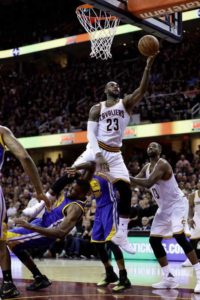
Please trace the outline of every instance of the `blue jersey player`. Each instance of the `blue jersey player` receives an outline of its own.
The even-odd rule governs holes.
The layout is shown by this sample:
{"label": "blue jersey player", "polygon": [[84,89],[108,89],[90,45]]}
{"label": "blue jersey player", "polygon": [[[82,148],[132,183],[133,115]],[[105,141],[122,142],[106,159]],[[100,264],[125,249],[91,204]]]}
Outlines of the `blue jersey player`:
{"label": "blue jersey player", "polygon": [[48,287],[51,283],[45,275],[42,275],[27,251],[27,250],[35,247],[38,248],[48,246],[57,238],[64,238],[71,230],[82,216],[86,202],[86,196],[90,189],[89,181],[80,178],[74,180],[66,175],[64,175],[52,186],[51,192],[57,195],[64,187],[68,183],[72,183],[67,195],[59,198],[54,204],[51,212],[46,211],[41,218],[37,218],[33,221],[29,223],[22,219],[15,220],[19,226],[8,232],[7,237],[7,243],[9,247],[21,261],[31,272],[33,274],[34,280],[27,288],[27,290],[37,290]]}

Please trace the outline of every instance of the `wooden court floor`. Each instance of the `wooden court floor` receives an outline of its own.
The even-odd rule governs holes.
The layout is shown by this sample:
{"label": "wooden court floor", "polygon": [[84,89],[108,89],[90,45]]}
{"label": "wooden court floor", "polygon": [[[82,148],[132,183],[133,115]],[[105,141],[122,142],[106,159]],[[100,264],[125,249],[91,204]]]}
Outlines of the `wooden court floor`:
{"label": "wooden court floor", "polygon": [[[20,297],[14,299],[33,300],[60,300],[64,299],[69,300],[110,300],[119,299],[150,300],[157,300],[162,299],[167,300],[171,299],[196,300],[200,300],[200,294],[194,294],[193,289],[195,285],[195,278],[193,268],[185,268],[181,267],[180,263],[170,263],[171,268],[178,281],[180,284],[180,288],[173,290],[156,290],[151,288],[151,284],[159,281],[161,276],[160,268],[155,261],[127,261],[126,265],[127,267],[129,278],[132,284],[131,288],[119,294],[114,294],[112,291],[112,286],[105,288],[97,288],[95,283],[104,277],[104,270],[99,261],[89,260],[48,259],[40,260],[34,260],[42,272],[42,273],[48,276],[48,278],[52,280],[52,285],[45,289],[35,292],[28,292],[25,288],[31,281],[31,276],[29,271],[20,263],[18,259],[14,257],[12,260],[12,265],[13,275],[16,284],[21,293]],[[117,272],[116,264],[113,264],[116,272]]]}

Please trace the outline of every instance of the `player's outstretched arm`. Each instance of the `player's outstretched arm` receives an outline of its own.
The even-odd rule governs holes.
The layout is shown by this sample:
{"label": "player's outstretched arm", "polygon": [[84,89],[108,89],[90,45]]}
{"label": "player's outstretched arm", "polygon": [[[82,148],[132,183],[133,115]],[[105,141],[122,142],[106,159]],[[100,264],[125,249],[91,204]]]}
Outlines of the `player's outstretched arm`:
{"label": "player's outstretched arm", "polygon": [[36,191],[38,200],[44,200],[47,207],[48,208],[50,209],[50,202],[49,200],[43,191],[43,189],[41,181],[35,164],[29,154],[15,137],[11,131],[7,128],[1,126],[0,129],[1,135],[2,133],[3,140],[8,149],[18,158],[24,170],[28,175]]}
{"label": "player's outstretched arm", "polygon": [[148,57],[141,81],[139,86],[133,93],[126,96],[123,100],[124,105],[128,113],[131,114],[131,112],[136,103],[138,103],[143,97],[148,88],[149,81],[151,68],[156,56],[157,56],[158,52],[156,55]]}
{"label": "player's outstretched arm", "polygon": [[166,172],[168,167],[167,168],[167,163],[163,162],[164,161],[159,161],[156,165],[153,171],[150,175],[149,178],[144,178],[130,177],[131,181],[131,183],[147,188],[149,188],[152,186],[161,179],[162,179]]}
{"label": "player's outstretched arm", "polygon": [[58,227],[46,228],[41,227],[31,223],[29,223],[25,220],[21,218],[17,219],[14,220],[17,225],[33,231],[33,232],[37,232],[47,237],[59,238],[61,239],[65,237],[72,229],[76,224],[82,214],[82,210],[81,209],[78,205],[74,204],[65,209],[67,211],[66,215],[63,220]]}

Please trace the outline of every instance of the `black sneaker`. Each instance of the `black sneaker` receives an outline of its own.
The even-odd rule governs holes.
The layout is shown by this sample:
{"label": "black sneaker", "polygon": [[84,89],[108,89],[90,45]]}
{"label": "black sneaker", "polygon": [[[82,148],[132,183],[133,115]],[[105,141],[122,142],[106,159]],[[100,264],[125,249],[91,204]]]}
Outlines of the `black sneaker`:
{"label": "black sneaker", "polygon": [[122,292],[122,291],[131,287],[131,283],[129,279],[128,278],[121,280],[121,278],[118,284],[112,289],[113,292],[118,293]]}
{"label": "black sneaker", "polygon": [[34,291],[39,290],[45,288],[46,288],[52,284],[51,280],[50,282],[49,279],[44,275],[40,276],[36,276],[34,280],[30,285],[26,287],[26,290],[30,291]]}
{"label": "black sneaker", "polygon": [[111,283],[113,283],[119,280],[119,279],[116,273],[114,272],[111,273],[106,275],[105,279],[104,279],[98,283],[97,284],[98,287],[104,287]]}
{"label": "black sneaker", "polygon": [[0,290],[0,297],[3,299],[13,298],[19,296],[20,294],[20,293],[17,289],[13,282],[5,282],[7,283],[3,283]]}

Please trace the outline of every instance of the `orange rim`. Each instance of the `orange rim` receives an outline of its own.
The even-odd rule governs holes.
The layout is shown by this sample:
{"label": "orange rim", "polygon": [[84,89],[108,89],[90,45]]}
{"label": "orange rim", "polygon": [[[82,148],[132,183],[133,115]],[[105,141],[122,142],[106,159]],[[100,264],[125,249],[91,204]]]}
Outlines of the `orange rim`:
{"label": "orange rim", "polygon": [[[91,23],[95,23],[96,20],[102,21],[109,20],[115,20],[119,19],[118,17],[110,15],[111,16],[103,17],[97,17],[99,16],[94,17],[90,17],[86,15],[85,14],[86,18],[88,18],[89,19]],[[91,5],[87,4],[85,4],[78,6],[76,9],[76,13],[79,14],[80,17],[82,17],[80,12],[82,11],[80,10],[87,9],[91,9],[95,8]]]}

